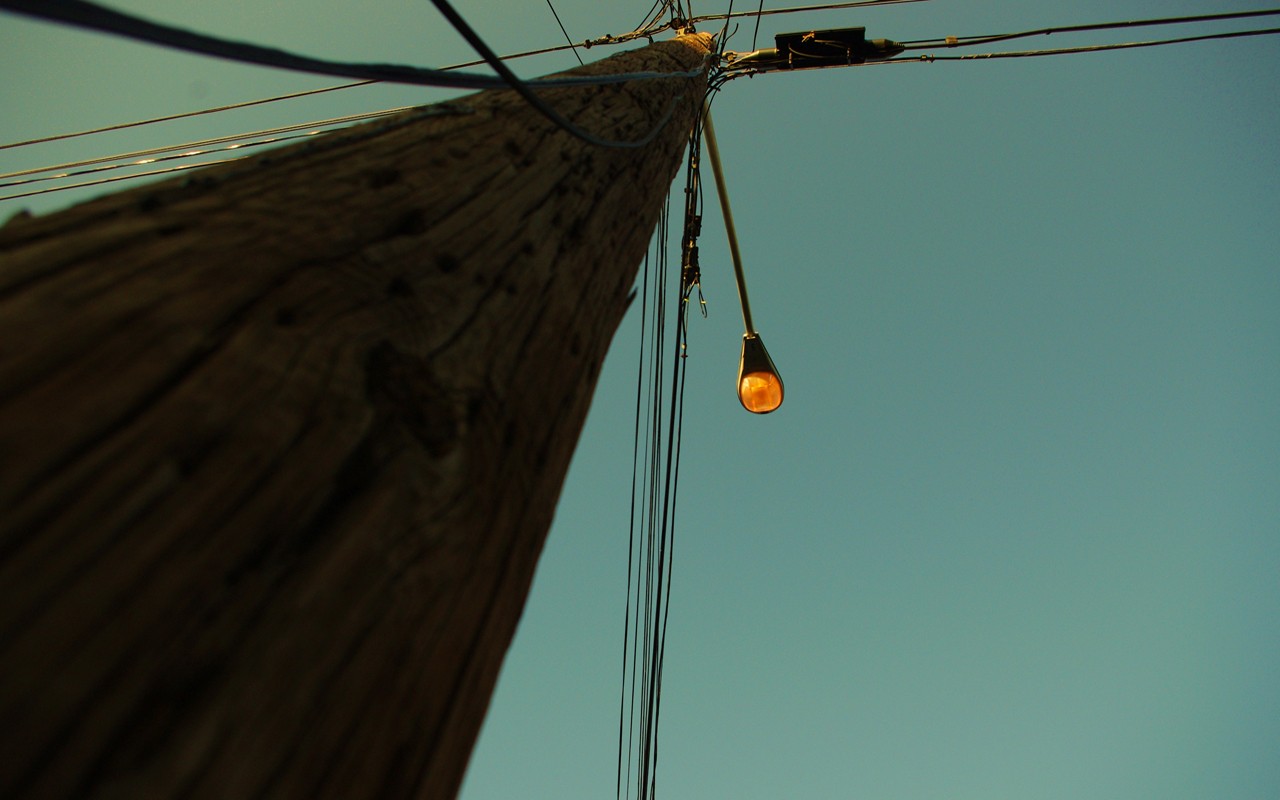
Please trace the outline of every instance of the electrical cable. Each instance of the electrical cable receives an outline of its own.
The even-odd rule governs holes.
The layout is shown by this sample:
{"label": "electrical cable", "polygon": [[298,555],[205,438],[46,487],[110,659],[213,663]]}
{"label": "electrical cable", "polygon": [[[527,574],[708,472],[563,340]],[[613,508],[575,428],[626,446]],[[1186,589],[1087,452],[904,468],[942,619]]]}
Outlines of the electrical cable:
{"label": "electrical cable", "polygon": [[1051,34],[1092,31],[1206,22],[1280,15],[1280,9],[1262,10],[1164,18],[1158,18],[1064,26],[1048,27],[1012,33],[976,36],[956,37],[901,42],[908,51],[936,47],[965,47]]}
{"label": "electrical cable", "polygon": [[760,0],[756,14],[755,24],[754,28],[752,44],[752,51],[756,50],[761,17],[763,16],[763,10],[764,0]]}
{"label": "electrical cable", "polygon": [[234,103],[195,111],[185,112],[131,122],[115,124],[98,128],[44,137],[0,145],[0,150],[15,148],[109,132],[191,117],[216,113],[345,89],[374,84],[379,81],[365,80],[356,82],[302,91],[254,100]]}
{"label": "electrical cable", "polygon": [[606,140],[580,128],[562,115],[531,90],[530,83],[523,81],[514,74],[478,34],[446,0],[430,0],[436,8],[455,29],[506,83],[532,107],[557,126],[574,136],[591,144],[608,148],[637,149],[647,146],[665,127],[673,115],[679,98],[673,98],[662,118],[646,135],[636,140],[628,141]]}
{"label": "electrical cable", "polygon": [[619,142],[606,140],[584,131],[562,116],[532,92],[532,88],[611,84],[642,79],[692,77],[703,73],[705,67],[683,73],[630,73],[599,76],[575,76],[525,81],[517,78],[445,0],[433,0],[433,4],[499,75],[500,80],[489,76],[397,65],[344,63],[321,60],[254,45],[222,39],[154,23],[81,0],[0,0],[1,9],[97,31],[111,33],[187,51],[269,66],[326,74],[334,74],[365,79],[453,88],[479,89],[509,87],[555,124],[580,139],[599,146],[626,148],[643,148],[664,128],[674,112],[675,100],[664,116],[649,134],[635,141]]}
{"label": "electrical cable", "polygon": [[162,175],[220,164],[230,163],[241,160],[240,158],[231,158],[171,167],[164,169],[107,178],[86,182],[19,193],[0,197],[0,201],[9,200],[46,194],[59,191],[84,188],[122,181]]}
{"label": "electrical cable", "polygon": [[855,2],[846,2],[755,11],[743,11],[730,14],[712,14],[693,17],[688,20],[689,24],[725,19],[730,16],[736,17],[751,16],[763,16],[845,9],[849,8],[866,7],[923,2],[929,2],[929,0],[859,0]]}
{"label": "electrical cable", "polygon": [[48,172],[73,169],[111,162],[181,151],[250,139],[261,136],[271,136],[311,128],[321,128],[378,118],[412,110],[416,106],[403,106],[379,111],[348,115],[320,120],[194,141],[176,145],[157,147],[106,156],[97,157],[43,167],[26,169],[0,174],[1,180]]}
{"label": "electrical cable", "polygon": [[[136,127],[265,104],[345,89],[382,83],[376,80],[364,80],[355,82],[296,92],[209,108],[107,126],[0,145],[0,150],[15,148],[116,131]],[[503,56],[503,61],[552,53],[570,49],[571,45],[558,45]],[[590,40],[583,45],[589,46],[625,43],[641,36],[642,31],[617,37],[608,36],[595,40]],[[484,64],[484,60],[480,59],[439,68],[444,72]]]}
{"label": "electrical cable", "polygon": [[[109,33],[180,50],[246,63],[318,74],[332,75],[384,82],[447,88],[476,89],[510,88],[505,78],[404,65],[338,62],[297,55],[281,50],[209,36],[147,21],[141,18],[117,12],[84,0],[0,0],[0,9],[99,32]],[[700,69],[682,73],[627,73],[593,76],[571,76],[530,80],[523,83],[531,88],[605,85],[640,80],[691,77],[702,74]],[[568,49],[567,45],[551,49]]]}
{"label": "electrical cable", "polygon": [[656,0],[649,10],[645,15],[640,24],[634,30],[639,30],[647,28],[652,25],[657,24],[657,21],[665,11],[667,6],[668,0]]}
{"label": "electrical cable", "polygon": [[324,132],[317,130],[302,134],[285,135],[254,142],[232,144],[222,147],[203,150],[195,150],[169,155],[163,155],[132,162],[91,167],[86,169],[63,172],[52,175],[0,182],[0,188],[8,188],[53,180],[57,180],[117,170],[132,167],[192,158],[203,155],[245,149],[310,137]]}
{"label": "electrical cable", "polygon": [[577,49],[577,46],[570,37],[551,0],[546,0],[549,7],[569,46],[573,49],[573,53],[580,65],[585,65]]}
{"label": "electrical cable", "polygon": [[[376,128],[353,134],[349,128],[339,128],[322,132],[340,134],[349,139],[377,135],[391,127],[413,123],[421,118],[449,114],[467,114],[473,112],[469,107],[455,103],[441,103],[426,107],[415,106],[383,112],[370,112],[369,116],[388,117],[392,118]],[[67,190],[86,188],[119,181],[150,177],[217,164],[235,163],[243,160],[243,156],[194,164],[107,178],[31,191],[0,197],[0,202],[9,200]],[[236,139],[244,136],[233,136],[224,138]],[[304,126],[285,126],[285,128],[308,127]],[[162,152],[170,148],[159,148]]]}
{"label": "electrical cable", "polygon": [[1220,33],[1168,39],[1051,49],[970,54],[957,56],[936,56],[928,54],[912,58],[896,58],[882,63],[904,63],[946,61],[968,61],[1036,57],[1100,52],[1117,50],[1146,48],[1195,42],[1280,34],[1280,28],[1263,29]]}

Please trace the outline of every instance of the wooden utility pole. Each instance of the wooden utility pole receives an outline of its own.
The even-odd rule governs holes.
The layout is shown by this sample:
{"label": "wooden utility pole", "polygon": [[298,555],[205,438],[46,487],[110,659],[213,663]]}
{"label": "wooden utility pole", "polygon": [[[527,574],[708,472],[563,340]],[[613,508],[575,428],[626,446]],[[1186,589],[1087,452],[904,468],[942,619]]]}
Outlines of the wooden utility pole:
{"label": "wooden utility pole", "polygon": [[[683,77],[539,92],[562,114],[607,140],[638,140],[675,109],[653,142],[640,150],[593,147],[551,124],[509,91],[486,92],[40,217],[16,219],[0,230],[0,798],[446,798],[456,794],[529,585],[604,357],[702,100],[706,79]],[[573,74],[695,70],[707,54],[710,36],[688,35],[590,65]]]}

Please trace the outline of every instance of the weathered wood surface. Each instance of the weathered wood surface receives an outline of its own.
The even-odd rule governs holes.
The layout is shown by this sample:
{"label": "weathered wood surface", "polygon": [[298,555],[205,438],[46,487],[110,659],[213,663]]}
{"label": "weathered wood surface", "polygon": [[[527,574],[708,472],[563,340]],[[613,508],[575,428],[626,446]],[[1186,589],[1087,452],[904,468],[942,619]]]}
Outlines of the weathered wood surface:
{"label": "weathered wood surface", "polygon": [[[52,798],[449,797],[455,795],[525,598],[597,376],[703,95],[703,79],[673,78],[610,87],[545,90],[552,105],[598,136],[631,140],[648,132],[678,98],[671,121],[644,150],[596,148],[558,130],[508,91],[473,95],[430,113],[420,111],[42,217],[14,220],[0,234],[0,796]],[[710,37],[686,35],[574,71],[688,70],[702,63]]]}

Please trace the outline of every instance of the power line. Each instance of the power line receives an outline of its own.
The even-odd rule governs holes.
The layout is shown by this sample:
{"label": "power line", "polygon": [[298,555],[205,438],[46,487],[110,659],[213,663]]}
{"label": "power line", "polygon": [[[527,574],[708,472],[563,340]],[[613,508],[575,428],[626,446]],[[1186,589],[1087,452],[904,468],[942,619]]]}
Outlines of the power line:
{"label": "power line", "polygon": [[1280,34],[1280,28],[1263,29],[1220,33],[1168,39],[1051,49],[970,54],[957,56],[942,56],[924,55],[913,58],[898,58],[884,63],[901,63],[947,61],[967,61],[1035,57],[1100,52],[1116,50],[1148,48],[1152,47],[1205,41]]}
{"label": "power line", "polygon": [[581,66],[585,64],[577,50],[577,45],[572,41],[551,0],[546,0],[547,4],[550,9],[566,40],[573,50],[573,54]]}
{"label": "power line", "polygon": [[122,123],[86,130],[49,136],[6,144],[0,144],[0,150],[15,148],[109,132],[180,119],[249,107],[377,83],[377,81],[366,80],[357,82],[302,91],[254,100],[235,103],[193,111],[174,114],[126,123]]}
{"label": "power line", "polygon": [[[1269,35],[1280,33],[1280,28],[1242,30],[1154,40],[1021,51],[1011,51],[950,56],[926,54],[917,57],[865,59],[865,63],[853,61],[849,63],[822,63],[813,65],[818,68],[943,61],[965,61],[1019,58],[1090,53]],[[1063,32],[1076,32],[1227,20],[1280,15],[1280,9],[1181,17],[1110,22],[1046,28],[1003,34],[966,37],[949,37],[892,43],[901,51],[927,49],[932,46],[962,47]],[[717,89],[729,80],[743,76],[796,69],[790,60],[777,58],[773,49],[744,54],[730,53],[730,62],[712,84]],[[775,54],[769,58],[755,58],[763,54]]]}
{"label": "power line", "polygon": [[[76,174],[83,174],[140,165],[154,161],[189,157],[215,151],[197,151],[196,148],[239,142],[258,137],[285,134],[307,129],[318,129],[378,118],[412,110],[416,106],[404,106],[395,108],[331,118],[250,132],[206,139],[175,145],[151,148],[41,167],[21,170],[0,174],[0,181],[43,173],[105,165],[80,173],[71,173],[47,176],[0,184],[0,188],[67,177]],[[113,164],[109,163],[129,159],[145,159],[152,156],[159,156],[147,161],[128,164]],[[219,149],[230,150],[251,145],[241,144]],[[273,142],[295,137],[285,137],[267,140]],[[176,151],[184,151],[178,155],[165,155]],[[254,142],[253,146],[266,142]]]}
{"label": "power line", "polygon": [[[209,108],[124,123],[114,124],[97,128],[43,137],[0,145],[0,150],[47,143],[170,121],[277,102],[346,89],[383,83],[376,80],[364,80],[355,82],[296,92]],[[570,49],[571,45],[558,45],[501,56],[504,61],[552,53]],[[616,37],[608,36],[601,39],[586,42],[583,46],[591,46],[623,43],[643,35],[638,32],[635,36],[628,34]],[[479,59],[439,68],[444,72],[485,64],[484,59]]]}
{"label": "power line", "polygon": [[763,15],[763,8],[764,0],[760,0],[757,10],[752,42],[752,50],[754,51],[756,48],[760,24],[760,20]]}
{"label": "power line", "polygon": [[781,15],[786,14],[812,12],[863,7],[869,7],[909,3],[928,2],[930,0],[859,0],[855,2],[846,2],[817,5],[765,10],[732,12],[728,13],[704,15],[690,18],[687,22],[694,24],[701,22],[722,20],[739,17]]}
{"label": "power line", "polygon": [[[281,50],[206,35],[148,21],[138,17],[117,12],[84,0],[0,0],[0,9],[99,32],[108,33],[185,51],[246,63],[304,72],[402,84],[479,90],[510,87],[507,81],[492,76],[394,64],[376,64],[332,61],[294,54]],[[685,73],[633,73],[536,79],[525,82],[531,88],[603,85],[650,79],[697,76],[701,69]]]}
{"label": "power line", "polygon": [[902,43],[909,50],[923,49],[933,47],[965,47],[1051,34],[1092,31],[1206,22],[1280,15],[1280,9],[1261,10],[1178,17],[1145,19],[1066,26],[1047,27],[1013,33],[907,41]]}
{"label": "power line", "polygon": [[[456,30],[506,83],[532,107],[557,126],[574,136],[593,145],[613,148],[634,149],[644,147],[652,141],[670,120],[679,98],[674,98],[660,121],[644,136],[637,140],[625,141],[606,140],[582,129],[564,117],[530,89],[532,83],[523,81],[514,74],[501,59],[483,40],[446,0],[431,0],[437,9]],[[692,73],[672,73],[663,77],[690,76],[702,73],[708,65],[704,62],[703,67]],[[538,85],[547,85],[548,81],[540,81]]]}
{"label": "power line", "polygon": [[[93,135],[299,98],[390,81],[371,78],[355,82],[295,92],[208,108],[72,132],[1,144],[0,150],[16,148]],[[576,44],[571,41],[567,44],[529,50],[502,56],[503,61],[549,54],[571,49],[577,55],[577,48],[620,44],[655,35],[671,28],[673,23],[659,24],[658,20],[671,4],[669,0],[656,0],[642,24],[629,33],[617,35],[608,34]],[[927,0],[869,0],[813,6],[763,10],[762,5],[757,11],[734,12],[732,17],[757,16],[757,34],[759,16],[816,11],[909,2],[923,2]],[[438,68],[440,72],[448,72],[486,64],[484,58]],[[21,0],[0,0],[0,7],[20,12],[19,5],[32,5]],[[726,15],[710,15],[696,18],[690,22],[724,20]]]}
{"label": "power line", "polygon": [[111,177],[97,180],[31,191],[5,196],[0,201],[9,200],[46,194],[59,191],[84,188],[122,181],[162,175],[220,164],[229,163],[241,160],[240,158],[230,158],[173,167],[164,169]]}

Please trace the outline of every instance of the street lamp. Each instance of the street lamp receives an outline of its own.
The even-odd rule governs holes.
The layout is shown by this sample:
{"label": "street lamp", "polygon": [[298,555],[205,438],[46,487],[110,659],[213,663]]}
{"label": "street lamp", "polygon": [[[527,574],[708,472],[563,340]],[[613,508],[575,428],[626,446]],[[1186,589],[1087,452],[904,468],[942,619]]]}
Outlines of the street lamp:
{"label": "street lamp", "polygon": [[738,373],[737,390],[740,402],[747,411],[758,414],[770,413],[780,407],[784,398],[783,382],[752,321],[743,268],[716,139],[709,109],[705,109],[703,130],[725,223],[740,301],[745,331]]}

